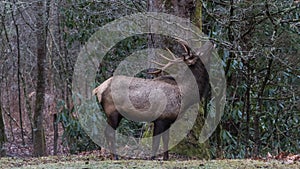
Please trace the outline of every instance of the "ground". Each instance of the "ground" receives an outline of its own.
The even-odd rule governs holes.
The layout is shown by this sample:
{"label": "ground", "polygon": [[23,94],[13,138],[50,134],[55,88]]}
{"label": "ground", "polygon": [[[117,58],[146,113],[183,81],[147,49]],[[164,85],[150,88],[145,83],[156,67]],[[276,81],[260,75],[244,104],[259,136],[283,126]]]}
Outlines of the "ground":
{"label": "ground", "polygon": [[89,154],[87,155],[80,155],[58,156],[52,156],[37,158],[22,158],[12,157],[0,158],[0,168],[26,168],[30,169],[37,168],[50,169],[59,168],[79,168],[83,169],[102,168],[117,168],[121,169],[126,168],[144,169],[167,168],[173,169],[186,168],[227,168],[243,168],[247,169],[256,168],[295,168],[295,169],[300,167],[300,161],[274,160],[276,159],[264,160],[238,159],[234,160],[227,159],[223,160],[190,160],[182,159],[180,160],[173,158],[169,161],[153,160],[155,161],[145,160],[123,160],[115,161],[109,160],[105,157],[100,156],[96,154]]}

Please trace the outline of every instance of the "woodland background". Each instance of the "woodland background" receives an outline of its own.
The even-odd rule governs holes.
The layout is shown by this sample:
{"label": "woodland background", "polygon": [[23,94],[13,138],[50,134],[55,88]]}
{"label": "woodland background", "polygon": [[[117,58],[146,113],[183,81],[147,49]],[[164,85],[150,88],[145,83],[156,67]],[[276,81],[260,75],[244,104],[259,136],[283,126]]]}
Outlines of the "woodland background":
{"label": "woodland background", "polygon": [[[0,2],[0,121],[0,156],[13,156],[23,157],[77,153],[101,149],[91,141],[79,124],[72,102],[72,93],[71,89],[73,68],[79,51],[93,33],[101,26],[123,16],[136,13],[149,11],[152,3],[171,6],[170,11],[183,10],[189,10],[182,7],[189,3],[195,12],[200,12],[202,22],[195,22],[210,38],[215,45],[222,60],[227,80],[227,102],[224,115],[217,129],[204,147],[208,153],[204,158],[244,158],[266,156],[267,152],[275,155],[285,151],[295,154],[300,152],[300,54],[300,2],[295,0],[192,0],[170,1],[150,0],[146,1],[130,0],[117,1],[101,0],[94,1],[74,0],[47,0],[43,1],[31,0],[24,1],[6,0]],[[103,80],[112,75],[114,69],[123,58],[127,56],[128,51],[142,49],[147,47],[147,40],[143,37],[134,37],[123,41],[118,48],[114,48],[102,67],[101,74]],[[141,135],[141,129],[146,123],[137,124],[125,120],[120,130],[130,135]],[[189,156],[203,157],[194,154],[183,154]],[[192,150],[194,145],[189,145]]]}

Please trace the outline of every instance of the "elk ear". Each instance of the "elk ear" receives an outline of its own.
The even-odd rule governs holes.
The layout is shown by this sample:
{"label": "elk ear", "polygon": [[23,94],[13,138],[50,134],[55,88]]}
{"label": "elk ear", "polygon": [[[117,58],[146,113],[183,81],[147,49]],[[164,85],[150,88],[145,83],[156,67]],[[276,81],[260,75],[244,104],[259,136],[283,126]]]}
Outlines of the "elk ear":
{"label": "elk ear", "polygon": [[209,64],[210,60],[210,58],[212,55],[213,47],[214,47],[212,43],[208,41],[204,43],[203,46],[202,46],[196,50],[196,56],[198,56],[201,60],[203,63],[204,64]]}

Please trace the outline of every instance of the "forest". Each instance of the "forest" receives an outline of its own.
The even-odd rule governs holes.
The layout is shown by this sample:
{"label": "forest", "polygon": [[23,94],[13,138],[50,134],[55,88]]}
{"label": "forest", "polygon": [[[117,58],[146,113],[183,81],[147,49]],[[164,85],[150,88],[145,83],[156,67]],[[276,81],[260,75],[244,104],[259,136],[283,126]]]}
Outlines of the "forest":
{"label": "forest", "polygon": [[[143,168],[139,163],[152,168],[200,168],[206,165],[210,168],[239,168],[240,161],[233,161],[232,166],[222,162],[216,165],[214,160],[242,160],[249,159],[258,161],[254,168],[270,167],[265,161],[271,160],[280,161],[275,165],[289,165],[296,168],[300,163],[300,0],[294,0],[106,0],[29,0],[25,1],[13,0],[2,0],[0,4],[0,162],[0,168],[18,167],[59,162],[82,161],[81,165],[68,164],[64,167],[85,168],[113,167],[128,168]],[[126,75],[121,67],[125,65],[127,71],[142,81],[138,84],[145,87],[144,91],[155,90],[151,84],[158,84],[187,87],[186,93],[180,95],[192,98],[199,88],[199,100],[191,99],[195,104],[197,110],[192,125],[188,120],[189,130],[173,145],[172,131],[180,133],[179,129],[174,131],[170,129],[169,162],[157,163],[166,157],[161,142],[156,160],[150,161],[150,155],[136,147],[142,144],[151,147],[151,141],[146,140],[157,131],[155,122],[136,121],[124,118],[117,122],[117,130],[112,125],[107,110],[99,95],[92,97],[92,90],[101,84],[106,84],[110,78],[116,75]],[[120,163],[115,163],[111,160],[109,142],[101,127],[106,120],[118,132],[117,141]],[[187,80],[178,81],[172,77],[169,68],[173,65],[172,61],[182,63],[171,70],[183,72],[190,68],[192,73],[185,77],[196,78],[197,89]],[[157,99],[153,101],[131,103],[142,110],[149,102],[158,108],[165,101]],[[200,57],[202,69],[198,74],[192,71],[196,61],[188,62],[189,56]],[[197,34],[205,39],[212,47],[208,50],[202,40],[190,38],[196,36],[194,30],[201,32]],[[163,49],[166,56],[159,54],[149,54],[150,49]],[[152,23],[131,25],[132,22],[138,22],[147,17]],[[86,57],[89,63],[83,68],[79,66],[82,57]],[[140,31],[145,25],[149,26],[157,32]],[[203,129],[210,132],[205,140],[201,139]],[[87,105],[83,104],[85,95],[93,100]],[[215,119],[206,127],[206,119]],[[168,97],[158,92],[155,97]],[[159,64],[152,58],[161,57]],[[172,125],[159,123],[159,127]],[[203,85],[210,84],[209,91]],[[140,62],[142,66],[138,67],[135,62]],[[198,76],[202,78],[199,86]],[[88,72],[94,68],[94,74]],[[216,59],[219,64],[212,64]],[[164,134],[161,139],[165,144]],[[225,94],[219,98],[214,96]],[[191,24],[192,30],[187,30]],[[171,92],[169,96],[177,95]],[[205,76],[208,71],[209,79]],[[77,76],[83,78],[78,81]],[[123,103],[128,106],[128,102]]]}

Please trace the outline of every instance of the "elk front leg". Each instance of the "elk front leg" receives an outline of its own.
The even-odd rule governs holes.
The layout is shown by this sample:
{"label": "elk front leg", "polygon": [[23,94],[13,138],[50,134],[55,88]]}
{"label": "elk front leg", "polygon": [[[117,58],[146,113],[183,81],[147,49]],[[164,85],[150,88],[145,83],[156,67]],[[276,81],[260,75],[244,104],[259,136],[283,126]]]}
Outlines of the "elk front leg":
{"label": "elk front leg", "polygon": [[160,127],[159,126],[158,122],[154,122],[153,138],[151,139],[153,139],[152,142],[152,155],[151,160],[154,160],[156,156],[157,151],[158,151],[160,140],[161,135],[159,135],[162,131]]}
{"label": "elk front leg", "polygon": [[162,133],[162,138],[163,142],[164,150],[163,160],[168,160],[169,158],[168,150],[169,138],[169,126],[163,134]]}
{"label": "elk front leg", "polygon": [[155,159],[157,151],[158,151],[160,141],[160,137],[162,136],[164,145],[164,155],[163,160],[168,160],[168,147],[169,135],[169,131],[170,123],[167,121],[166,121],[159,120],[154,122],[153,140],[152,147],[152,156],[151,158],[152,160]]}

